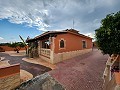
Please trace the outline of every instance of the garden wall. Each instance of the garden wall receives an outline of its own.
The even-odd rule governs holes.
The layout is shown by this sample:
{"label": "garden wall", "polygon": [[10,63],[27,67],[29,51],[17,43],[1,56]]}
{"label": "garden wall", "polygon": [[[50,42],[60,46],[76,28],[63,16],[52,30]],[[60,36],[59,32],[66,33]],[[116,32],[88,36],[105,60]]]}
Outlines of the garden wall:
{"label": "garden wall", "polygon": [[66,52],[55,54],[54,55],[54,59],[52,63],[53,64],[57,63],[61,61],[65,60],[78,56],[92,51],[92,49],[85,49],[83,50],[78,50],[74,51]]}
{"label": "garden wall", "polygon": [[0,70],[0,90],[10,90],[15,88],[20,85],[20,65],[18,64],[14,65],[13,65],[6,67],[1,67]]}
{"label": "garden wall", "polygon": [[[6,46],[0,46],[0,48],[1,48],[5,51],[14,51],[14,48]],[[20,50],[25,50],[25,48],[21,48]]]}

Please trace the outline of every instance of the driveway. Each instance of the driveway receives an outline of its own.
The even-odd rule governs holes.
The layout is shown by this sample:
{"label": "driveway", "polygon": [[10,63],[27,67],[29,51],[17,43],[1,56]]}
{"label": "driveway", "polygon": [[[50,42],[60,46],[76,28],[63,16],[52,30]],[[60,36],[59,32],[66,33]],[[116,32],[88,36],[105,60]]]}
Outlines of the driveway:
{"label": "driveway", "polygon": [[6,58],[1,61],[10,60],[8,62],[10,65],[20,63],[20,69],[27,71],[33,75],[34,78],[36,76],[42,74],[51,70],[50,68],[37,64],[27,62],[21,59],[26,57],[24,56],[11,56],[8,54],[4,53],[0,53],[1,58],[2,57],[4,57]]}
{"label": "driveway", "polygon": [[102,86],[103,82],[102,76],[104,71],[106,60],[107,62],[108,55],[103,55],[99,50],[95,49],[89,53],[73,58],[59,63],[57,64],[57,68],[49,72],[49,74],[62,84],[66,89],[67,90],[102,90]]}

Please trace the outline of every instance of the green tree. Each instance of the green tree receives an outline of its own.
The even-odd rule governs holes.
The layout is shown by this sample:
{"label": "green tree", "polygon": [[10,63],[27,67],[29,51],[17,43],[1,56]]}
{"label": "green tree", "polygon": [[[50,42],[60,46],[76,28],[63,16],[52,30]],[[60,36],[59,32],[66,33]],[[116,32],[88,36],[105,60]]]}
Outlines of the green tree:
{"label": "green tree", "polygon": [[120,11],[115,14],[113,12],[112,14],[108,14],[101,22],[102,26],[101,24],[101,27],[95,30],[96,32],[96,37],[97,45],[101,51],[105,54],[110,54],[108,55],[115,54],[120,54]]}
{"label": "green tree", "polygon": [[15,50],[18,54],[19,52],[19,51],[21,48],[26,46],[24,43],[20,42],[16,42],[12,43],[8,43],[10,44],[7,46],[14,48],[14,52]]}

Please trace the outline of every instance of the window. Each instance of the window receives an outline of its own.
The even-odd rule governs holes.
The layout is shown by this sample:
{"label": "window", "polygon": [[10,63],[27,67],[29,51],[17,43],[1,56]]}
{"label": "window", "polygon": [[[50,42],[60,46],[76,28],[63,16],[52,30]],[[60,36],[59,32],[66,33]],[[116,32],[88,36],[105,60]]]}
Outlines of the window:
{"label": "window", "polygon": [[50,49],[50,47],[49,40],[46,40],[42,41],[42,48]]}
{"label": "window", "polygon": [[82,41],[82,47],[85,48],[87,47],[86,42],[87,41]]}
{"label": "window", "polygon": [[60,48],[64,48],[64,40],[61,40],[60,43]]}

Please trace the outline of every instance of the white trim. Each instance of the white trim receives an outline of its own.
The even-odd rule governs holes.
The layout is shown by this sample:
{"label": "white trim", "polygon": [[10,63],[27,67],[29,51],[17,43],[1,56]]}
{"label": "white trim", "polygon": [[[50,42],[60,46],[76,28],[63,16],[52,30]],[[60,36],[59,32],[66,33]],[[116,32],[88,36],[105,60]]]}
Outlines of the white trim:
{"label": "white trim", "polygon": [[[64,49],[66,49],[66,40],[63,38],[62,37],[59,41],[59,50]],[[60,41],[63,40],[64,42],[64,48],[60,48]]]}

